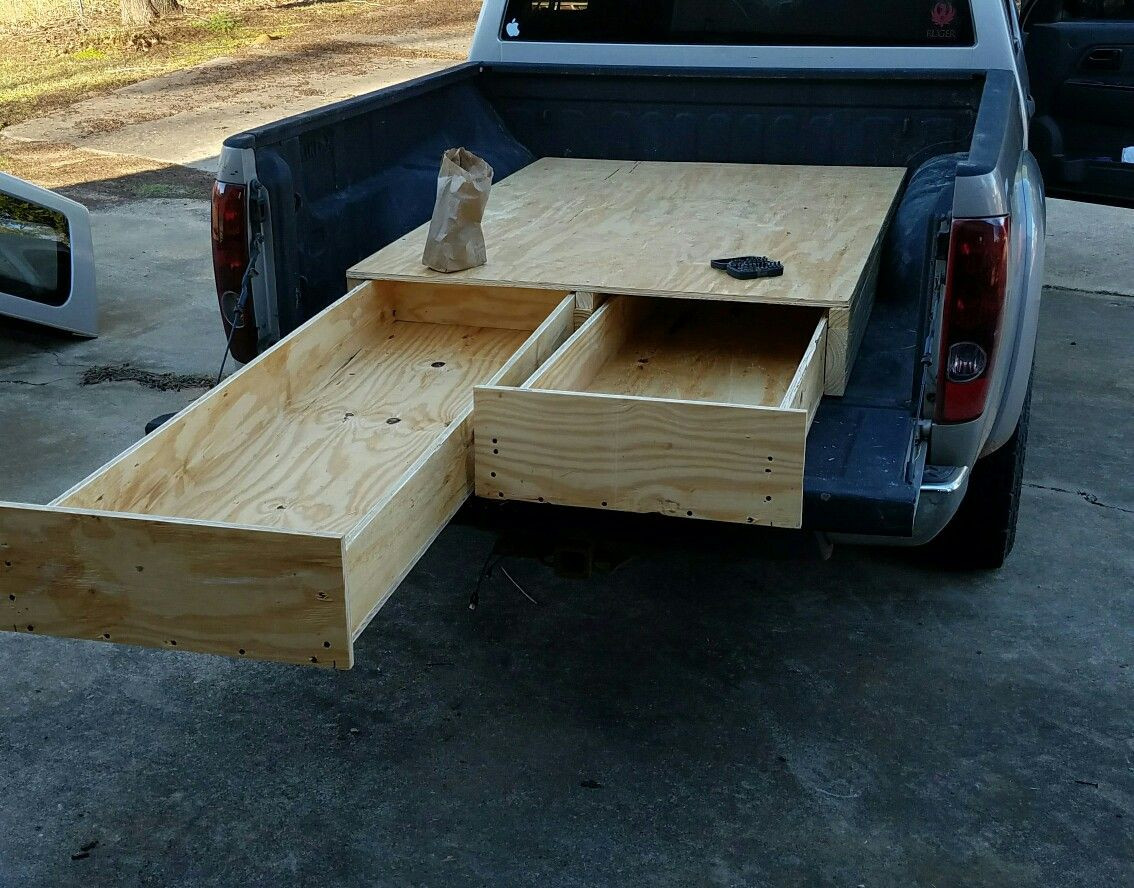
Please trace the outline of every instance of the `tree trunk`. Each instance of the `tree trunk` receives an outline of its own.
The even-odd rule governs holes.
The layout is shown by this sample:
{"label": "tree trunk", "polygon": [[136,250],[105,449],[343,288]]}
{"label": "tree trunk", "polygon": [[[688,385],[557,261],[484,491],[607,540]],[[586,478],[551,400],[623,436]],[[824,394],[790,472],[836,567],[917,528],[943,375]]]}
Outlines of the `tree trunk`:
{"label": "tree trunk", "polygon": [[181,7],[179,0],[120,0],[121,19],[124,24],[131,25],[148,25],[161,16],[180,11]]}

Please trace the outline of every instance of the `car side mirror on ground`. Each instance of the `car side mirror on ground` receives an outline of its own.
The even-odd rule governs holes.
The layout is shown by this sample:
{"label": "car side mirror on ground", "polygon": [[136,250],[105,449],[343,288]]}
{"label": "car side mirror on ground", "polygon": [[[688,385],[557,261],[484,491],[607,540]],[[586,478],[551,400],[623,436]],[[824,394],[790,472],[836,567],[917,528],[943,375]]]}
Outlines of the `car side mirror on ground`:
{"label": "car side mirror on ground", "polygon": [[81,204],[7,174],[0,173],[0,315],[21,319],[88,337],[97,336],[98,320],[92,240],[89,213]]}

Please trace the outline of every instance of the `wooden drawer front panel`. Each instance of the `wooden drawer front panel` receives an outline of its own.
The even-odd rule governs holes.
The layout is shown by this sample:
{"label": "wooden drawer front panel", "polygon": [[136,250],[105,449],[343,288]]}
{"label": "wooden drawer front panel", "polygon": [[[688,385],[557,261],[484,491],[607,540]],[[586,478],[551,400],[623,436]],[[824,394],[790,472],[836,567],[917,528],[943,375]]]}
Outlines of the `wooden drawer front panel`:
{"label": "wooden drawer front panel", "polygon": [[798,527],[801,521],[803,463],[807,418],[805,411],[541,390],[484,387],[477,390],[475,403],[477,491],[481,496],[779,526]]}
{"label": "wooden drawer front panel", "polygon": [[485,386],[476,388],[474,407],[476,490],[480,496],[788,527],[801,526],[805,438],[823,389],[826,319],[805,310],[616,296],[594,312],[553,357],[521,386]]}
{"label": "wooden drawer front panel", "polygon": [[19,632],[223,654],[230,656],[349,668],[353,661],[344,588],[340,541],[336,537],[46,507],[0,504],[0,572],[5,628]]}

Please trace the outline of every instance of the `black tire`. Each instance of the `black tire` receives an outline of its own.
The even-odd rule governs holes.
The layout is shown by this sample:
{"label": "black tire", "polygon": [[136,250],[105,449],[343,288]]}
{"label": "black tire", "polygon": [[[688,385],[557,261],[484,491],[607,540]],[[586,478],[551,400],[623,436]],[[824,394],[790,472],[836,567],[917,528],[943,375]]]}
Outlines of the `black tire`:
{"label": "black tire", "polygon": [[155,431],[175,416],[177,413],[167,413],[158,416],[148,422],[145,427],[145,434],[148,435]]}
{"label": "black tire", "polygon": [[1012,437],[995,452],[978,460],[973,470],[965,497],[958,511],[947,526],[930,545],[931,555],[942,564],[959,569],[988,570],[1002,567],[1012,550],[1016,532],[1030,417],[1031,389],[1030,384],[1019,420]]}

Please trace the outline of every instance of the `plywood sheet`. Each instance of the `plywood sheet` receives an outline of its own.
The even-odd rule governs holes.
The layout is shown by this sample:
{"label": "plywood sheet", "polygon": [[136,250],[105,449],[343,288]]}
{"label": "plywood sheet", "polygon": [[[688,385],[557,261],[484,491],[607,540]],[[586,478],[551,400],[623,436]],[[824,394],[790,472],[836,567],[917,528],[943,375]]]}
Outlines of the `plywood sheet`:
{"label": "plywood sheet", "polygon": [[[882,235],[906,171],[900,168],[834,167],[647,162],[544,158],[494,185],[484,224],[489,260],[485,266],[445,276],[420,265],[427,226],[420,227],[348,271],[350,278],[442,281],[446,283],[767,302],[832,308],[849,306]],[[768,255],[785,263],[785,274],[779,278],[739,281],[709,267],[711,258],[745,254]]]}

